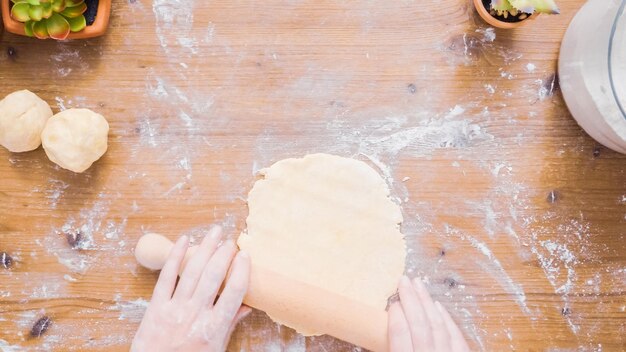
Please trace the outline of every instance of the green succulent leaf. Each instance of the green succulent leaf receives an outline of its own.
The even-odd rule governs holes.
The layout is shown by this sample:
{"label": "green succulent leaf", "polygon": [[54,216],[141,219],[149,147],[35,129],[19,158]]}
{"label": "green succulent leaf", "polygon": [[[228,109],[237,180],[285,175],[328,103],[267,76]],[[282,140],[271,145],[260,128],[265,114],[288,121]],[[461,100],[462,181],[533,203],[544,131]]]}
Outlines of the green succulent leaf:
{"label": "green succulent leaf", "polygon": [[511,5],[515,8],[523,12],[531,14],[535,12],[545,13],[552,14],[559,14],[560,11],[554,0],[510,0]]}
{"label": "green succulent leaf", "polygon": [[542,13],[553,14],[557,14],[561,13],[557,5],[554,0],[534,0],[530,1],[534,4],[535,11]]}
{"label": "green succulent leaf", "polygon": [[53,11],[50,3],[42,3],[41,7],[42,7],[43,12],[42,17],[46,19],[50,17],[52,15]]}
{"label": "green succulent leaf", "polygon": [[68,7],[72,7],[77,6],[85,2],[83,1],[85,0],[66,0],[66,6]]}
{"label": "green succulent leaf", "polygon": [[25,2],[15,3],[11,10],[11,17],[16,20],[21,22],[25,22],[29,20],[30,20],[29,11],[30,5]]}
{"label": "green succulent leaf", "polygon": [[32,37],[34,36],[33,29],[34,22],[32,21],[27,21],[24,25],[25,34],[30,37]]}
{"label": "green succulent leaf", "polygon": [[65,0],[55,0],[51,3],[51,7],[54,12],[59,13],[63,11],[66,7],[66,3]]}
{"label": "green succulent leaf", "polygon": [[531,1],[532,0],[510,0],[511,5],[516,9],[522,12],[530,14],[534,13],[535,9]]}
{"label": "green succulent leaf", "polygon": [[46,24],[47,20],[41,20],[43,21],[34,22],[33,26],[32,27],[32,31],[35,37],[39,39],[46,39],[49,37]]}
{"label": "green succulent leaf", "polygon": [[67,38],[70,32],[70,26],[67,20],[62,16],[58,14],[53,14],[50,18],[46,20],[46,25],[48,33],[51,38],[59,40],[63,40]]}
{"label": "green succulent leaf", "polygon": [[70,18],[74,18],[79,16],[83,14],[87,9],[87,5],[83,3],[80,4],[75,6],[67,7],[61,12],[59,13],[65,17]]}
{"label": "green succulent leaf", "polygon": [[491,3],[491,8],[497,11],[508,11],[514,9],[509,1],[510,0],[492,0]]}
{"label": "green succulent leaf", "polygon": [[71,18],[67,18],[68,24],[69,22],[71,32],[78,32],[82,30],[86,27],[86,20],[84,16],[77,16],[79,17]]}
{"label": "green succulent leaf", "polygon": [[31,20],[34,21],[40,21],[43,17],[43,7],[41,6],[30,6],[29,9],[28,13]]}

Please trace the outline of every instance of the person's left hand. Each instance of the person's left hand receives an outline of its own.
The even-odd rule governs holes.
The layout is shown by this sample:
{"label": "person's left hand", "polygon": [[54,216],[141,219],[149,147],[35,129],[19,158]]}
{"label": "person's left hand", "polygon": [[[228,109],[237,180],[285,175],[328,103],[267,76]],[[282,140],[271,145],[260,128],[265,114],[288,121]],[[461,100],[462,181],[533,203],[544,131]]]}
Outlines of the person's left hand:
{"label": "person's left hand", "polygon": [[[237,253],[237,248],[233,241],[226,241],[220,245],[221,237],[221,228],[217,227],[211,230],[203,240],[195,254],[189,261],[182,274],[177,285],[176,280],[190,241],[183,235],[176,243],[172,250],[155,286],[152,298],[131,347],[131,351],[167,352],[176,351],[224,351],[236,324],[252,310],[248,307],[241,305],[248,288],[250,267],[249,256],[244,252]],[[216,302],[217,293],[225,280],[225,286]]]}
{"label": "person's left hand", "polygon": [[391,304],[388,314],[389,318],[388,323],[389,352],[470,352],[469,347],[460,330],[444,307],[438,301],[434,302],[422,282],[420,278],[415,278],[412,283],[407,277],[403,276],[398,286],[399,301]]}

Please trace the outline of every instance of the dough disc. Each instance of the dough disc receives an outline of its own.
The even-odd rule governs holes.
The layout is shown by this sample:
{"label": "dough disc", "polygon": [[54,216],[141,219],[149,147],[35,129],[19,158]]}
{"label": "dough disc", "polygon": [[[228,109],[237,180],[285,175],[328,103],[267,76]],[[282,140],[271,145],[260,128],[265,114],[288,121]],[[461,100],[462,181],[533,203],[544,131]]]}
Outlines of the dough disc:
{"label": "dough disc", "polygon": [[[322,318],[311,316],[332,310],[337,316],[322,317],[327,320],[341,320],[342,307],[327,307],[340,302],[350,302],[376,312],[386,319],[385,311],[388,297],[395,292],[405,264],[405,243],[398,226],[403,220],[400,207],[390,199],[388,186],[376,171],[362,161],[325,154],[312,154],[300,159],[285,159],[260,172],[263,177],[255,183],[248,197],[249,215],[247,219],[247,232],[239,236],[238,245],[250,254],[253,266],[277,274],[304,287],[320,288],[338,300],[307,296],[302,291],[278,309],[265,309],[266,313],[276,321],[291,327],[305,335],[333,334],[333,331],[322,331],[309,323]],[[309,309],[304,312],[298,301],[323,307],[319,309]]]}

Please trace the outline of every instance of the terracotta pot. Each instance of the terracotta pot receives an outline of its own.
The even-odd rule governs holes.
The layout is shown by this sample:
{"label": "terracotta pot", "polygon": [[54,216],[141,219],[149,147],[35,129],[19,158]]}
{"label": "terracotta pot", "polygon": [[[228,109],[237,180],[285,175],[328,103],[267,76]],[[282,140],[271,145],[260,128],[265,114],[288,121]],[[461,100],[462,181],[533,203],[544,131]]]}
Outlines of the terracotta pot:
{"label": "terracotta pot", "polygon": [[540,14],[536,12],[531,15],[527,18],[521,21],[517,22],[507,22],[501,21],[491,15],[488,9],[485,8],[481,0],[473,0],[474,5],[477,11],[484,21],[494,27],[505,29],[511,29],[519,27],[525,25],[529,20],[533,20]]}
{"label": "terracotta pot", "polygon": [[[111,0],[99,0],[98,4],[98,8],[95,20],[93,24],[88,26],[80,32],[70,33],[67,39],[82,39],[95,37],[103,35],[105,33],[108,26],[111,8]],[[0,0],[2,14],[2,18],[4,25],[6,31],[14,34],[25,35],[24,27],[24,23],[14,20],[10,14],[10,4],[11,0]]]}

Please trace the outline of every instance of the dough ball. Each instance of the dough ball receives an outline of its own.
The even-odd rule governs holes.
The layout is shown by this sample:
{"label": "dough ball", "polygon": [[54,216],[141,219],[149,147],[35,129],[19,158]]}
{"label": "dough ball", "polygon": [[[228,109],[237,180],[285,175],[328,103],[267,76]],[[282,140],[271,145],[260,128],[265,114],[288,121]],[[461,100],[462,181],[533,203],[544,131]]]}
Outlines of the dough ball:
{"label": "dough ball", "polygon": [[21,90],[10,94],[0,101],[0,144],[12,152],[24,152],[33,150],[38,148],[41,143],[41,134],[47,121],[53,114],[49,105],[35,94],[27,90]]}
{"label": "dough ball", "polygon": [[87,169],[107,151],[107,138],[109,125],[103,116],[87,109],[68,109],[53,116],[48,121],[41,136],[44,149],[49,159],[63,168],[79,173]]}

